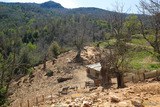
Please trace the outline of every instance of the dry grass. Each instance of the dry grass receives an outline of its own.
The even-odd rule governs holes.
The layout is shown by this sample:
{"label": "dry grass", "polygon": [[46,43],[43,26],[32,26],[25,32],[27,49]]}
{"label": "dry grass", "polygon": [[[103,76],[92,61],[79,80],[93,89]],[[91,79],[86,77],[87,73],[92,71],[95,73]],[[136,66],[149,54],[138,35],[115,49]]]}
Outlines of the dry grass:
{"label": "dry grass", "polygon": [[152,83],[139,85],[139,87],[136,87],[135,86],[134,91],[138,93],[144,92],[152,94],[160,94],[160,83],[156,82],[157,83]]}

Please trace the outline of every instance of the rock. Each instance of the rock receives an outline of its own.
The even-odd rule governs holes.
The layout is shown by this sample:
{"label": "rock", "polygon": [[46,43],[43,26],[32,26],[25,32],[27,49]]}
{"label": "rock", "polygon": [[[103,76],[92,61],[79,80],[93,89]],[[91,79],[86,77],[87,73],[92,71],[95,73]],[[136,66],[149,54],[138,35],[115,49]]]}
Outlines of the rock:
{"label": "rock", "polygon": [[96,87],[89,88],[89,91],[92,91],[97,89],[97,87]]}
{"label": "rock", "polygon": [[52,104],[51,107],[69,107],[69,105],[67,104],[62,103],[60,104]]}
{"label": "rock", "polygon": [[104,87],[100,86],[97,88],[97,92],[98,91],[102,92],[103,88]]}
{"label": "rock", "polygon": [[150,92],[151,95],[155,95],[155,93],[154,92]]}
{"label": "rock", "polygon": [[140,94],[135,94],[139,97],[140,97]]}
{"label": "rock", "polygon": [[111,107],[111,104],[108,102],[103,103],[105,104],[100,105],[100,107]]}
{"label": "rock", "polygon": [[129,90],[128,93],[136,93],[132,90]]}
{"label": "rock", "polygon": [[72,103],[71,102],[70,98],[69,100],[68,98],[65,103],[68,104]]}
{"label": "rock", "polygon": [[68,88],[76,91],[77,91],[78,87],[79,86],[71,86]]}
{"label": "rock", "polygon": [[116,89],[115,93],[119,93],[118,89],[117,91]]}
{"label": "rock", "polygon": [[[75,106],[74,107],[81,107],[81,103],[75,103]],[[72,106],[73,107],[73,106]]]}
{"label": "rock", "polygon": [[109,98],[111,98],[111,102],[116,103],[120,102],[120,98],[115,95],[114,95]]}
{"label": "rock", "polygon": [[83,107],[91,107],[92,103],[88,101],[83,101]]}
{"label": "rock", "polygon": [[76,105],[76,103],[75,102],[71,102],[69,105],[69,107],[75,107]]}
{"label": "rock", "polygon": [[69,77],[60,77],[57,79],[58,83],[63,82],[69,80],[70,80],[74,77],[71,76]]}
{"label": "rock", "polygon": [[55,107],[55,104],[52,104],[51,107]]}
{"label": "rock", "polygon": [[143,97],[144,100],[149,100],[149,98],[147,97]]}
{"label": "rock", "polygon": [[132,104],[136,107],[144,107],[143,104],[143,100],[141,99],[139,99],[135,98],[137,99],[133,99],[131,100]]}
{"label": "rock", "polygon": [[116,105],[119,107],[132,107],[132,105],[130,101],[123,101],[121,102],[120,102]]}

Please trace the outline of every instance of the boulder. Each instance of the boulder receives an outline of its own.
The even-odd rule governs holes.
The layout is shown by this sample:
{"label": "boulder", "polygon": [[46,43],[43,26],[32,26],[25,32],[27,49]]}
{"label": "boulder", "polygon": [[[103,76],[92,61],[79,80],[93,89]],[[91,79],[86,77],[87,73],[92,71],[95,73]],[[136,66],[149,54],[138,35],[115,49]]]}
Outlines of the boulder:
{"label": "boulder", "polygon": [[111,102],[116,103],[120,102],[120,98],[115,95],[114,95],[110,97],[111,101]]}
{"label": "boulder", "polygon": [[132,104],[136,107],[144,107],[143,104],[143,100],[141,99],[135,98],[131,100]]}
{"label": "boulder", "polygon": [[83,101],[83,106],[81,107],[91,107],[91,102],[87,101]]}
{"label": "boulder", "polygon": [[58,83],[59,83],[69,80],[73,79],[73,77],[71,76],[67,77],[60,77],[57,79]]}
{"label": "boulder", "polygon": [[131,101],[123,101],[121,102],[120,102],[116,105],[119,107],[132,107]]}

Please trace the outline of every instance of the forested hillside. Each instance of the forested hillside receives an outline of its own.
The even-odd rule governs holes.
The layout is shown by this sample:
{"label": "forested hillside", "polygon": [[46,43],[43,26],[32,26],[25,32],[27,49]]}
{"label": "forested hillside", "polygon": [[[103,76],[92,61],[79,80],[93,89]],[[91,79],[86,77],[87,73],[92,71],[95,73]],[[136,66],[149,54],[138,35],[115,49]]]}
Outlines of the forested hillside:
{"label": "forested hillside", "polygon": [[[93,45],[99,47],[114,50],[114,55],[110,58],[114,59],[111,62],[116,69],[117,70],[121,70],[122,68],[133,69],[158,69],[160,66],[158,61],[160,61],[160,37],[159,39],[160,31],[160,22],[159,3],[155,2],[150,2],[155,6],[150,7],[144,2],[140,5],[150,13],[148,14],[143,14],[139,15],[123,13],[124,12],[118,10],[113,12],[96,8],[82,8],[70,9],[64,8],[61,4],[50,1],[41,4],[31,3],[8,3],[0,2],[0,105],[4,104],[8,95],[8,89],[12,80],[13,80],[28,74],[32,74],[33,68],[35,66],[43,63],[45,65],[46,61],[55,59],[62,53],[66,52],[74,48],[77,52],[77,56],[75,58],[75,62],[79,63],[83,63],[83,59],[81,57],[81,52],[86,45]],[[152,61],[154,60],[155,63],[148,63],[142,64],[140,60],[145,58],[150,55]]]}

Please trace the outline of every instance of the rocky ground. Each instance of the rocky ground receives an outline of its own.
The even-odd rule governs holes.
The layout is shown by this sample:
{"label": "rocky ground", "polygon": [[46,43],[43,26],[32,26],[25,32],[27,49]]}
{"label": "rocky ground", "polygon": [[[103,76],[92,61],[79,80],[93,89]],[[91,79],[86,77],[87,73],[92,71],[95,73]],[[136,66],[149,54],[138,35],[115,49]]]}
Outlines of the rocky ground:
{"label": "rocky ground", "polygon": [[[38,106],[41,107],[160,107],[160,83],[157,81],[153,81],[149,80],[146,82],[134,84],[135,83],[126,83],[127,87],[122,89],[116,89],[116,82],[114,78],[112,87],[103,91],[101,87],[96,87],[84,88],[85,81],[93,81],[86,76],[86,70],[85,65],[88,64],[97,62],[99,59],[99,51],[92,47],[86,47],[82,54],[85,63],[83,65],[74,63],[73,60],[76,55],[76,52],[70,51],[59,56],[55,64],[53,66],[51,61],[47,61],[47,70],[45,71],[42,70],[43,65],[36,66],[32,76],[26,76],[16,81],[12,82],[10,90],[13,94],[11,94],[10,99],[12,107],[19,107],[22,102],[22,107],[27,107],[27,101],[30,101],[30,107],[36,104],[38,98]],[[69,86],[67,93],[59,95],[59,91]],[[53,71],[53,76],[46,76],[47,71]],[[70,78],[62,82],[56,81],[63,78]],[[78,89],[74,88],[78,86]]]}
{"label": "rocky ground", "polygon": [[[58,105],[62,107],[160,107],[160,99],[159,101],[160,95],[160,84],[157,82],[152,82],[154,83],[149,83],[144,85],[144,83],[139,83],[135,85],[127,87],[127,88],[122,89],[118,89],[112,88],[107,90],[107,89],[102,92],[102,88],[100,87],[92,91],[89,91],[89,89],[83,89],[75,93],[70,95],[64,96],[57,100],[53,100],[51,107],[57,107]],[[47,107],[46,105],[44,106],[44,105],[41,107]],[[149,90],[149,91],[147,90],[148,88]]]}

